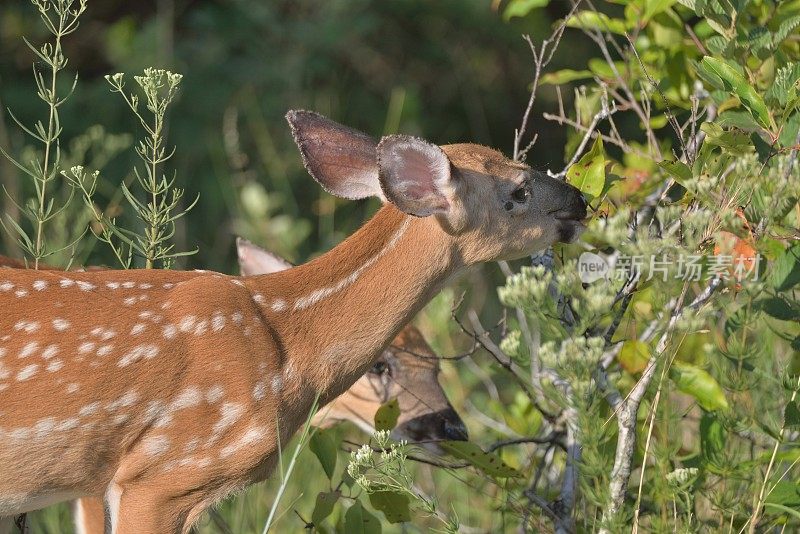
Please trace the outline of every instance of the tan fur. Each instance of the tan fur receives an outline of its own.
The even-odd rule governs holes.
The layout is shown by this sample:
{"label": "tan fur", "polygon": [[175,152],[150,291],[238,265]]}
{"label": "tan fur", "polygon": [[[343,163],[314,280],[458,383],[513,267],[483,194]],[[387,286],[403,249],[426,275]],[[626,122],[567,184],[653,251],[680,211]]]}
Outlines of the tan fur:
{"label": "tan fur", "polygon": [[[333,250],[306,265],[271,275],[243,278],[203,272],[108,271],[77,273],[17,270],[0,271],[0,345],[3,349],[0,403],[0,472],[13,474],[0,479],[0,515],[14,515],[51,501],[106,494],[114,534],[187,532],[206,506],[267,476],[276,462],[278,435],[284,444],[305,418],[316,396],[324,403],[344,392],[360,377],[407,322],[453,276],[470,264],[506,257],[518,257],[560,239],[557,219],[548,214],[565,202],[564,198],[506,213],[501,207],[505,192],[519,186],[509,177],[485,174],[470,162],[448,155],[461,180],[449,199],[450,212],[416,219],[387,204],[365,226]],[[54,371],[46,369],[56,357],[61,363]],[[576,219],[585,216],[585,209],[573,209]]]}
{"label": "tan fur", "polygon": [[[346,420],[369,432],[375,431],[373,424],[377,410],[389,400],[396,399],[400,408],[400,415],[397,422],[396,438],[414,441],[416,436],[404,432],[406,425],[418,418],[422,418],[425,437],[432,440],[453,439],[444,433],[445,425],[464,425],[451,407],[438,380],[439,368],[438,358],[417,328],[408,324],[396,337],[378,360],[385,372],[378,374],[370,371],[361,376],[349,389],[333,400],[316,414],[312,420],[314,426],[329,427]],[[104,506],[103,499],[88,497],[74,501],[73,512],[77,533],[82,534],[102,534],[104,530]],[[288,269],[292,266],[280,258],[245,241],[250,252],[264,254],[271,262],[269,272]],[[24,262],[0,255],[0,268],[25,268]],[[249,265],[249,271],[241,270],[248,275],[265,274]],[[40,270],[55,271],[59,269],[40,263]]]}

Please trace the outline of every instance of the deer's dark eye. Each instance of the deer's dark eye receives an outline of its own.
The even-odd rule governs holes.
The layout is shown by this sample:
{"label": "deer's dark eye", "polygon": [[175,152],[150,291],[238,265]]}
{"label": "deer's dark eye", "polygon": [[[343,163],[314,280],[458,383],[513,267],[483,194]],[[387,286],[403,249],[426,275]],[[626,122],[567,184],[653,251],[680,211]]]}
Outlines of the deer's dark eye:
{"label": "deer's dark eye", "polygon": [[377,375],[382,375],[388,372],[389,368],[388,364],[383,361],[378,361],[370,368],[369,373]]}
{"label": "deer's dark eye", "polygon": [[525,187],[521,187],[517,189],[512,193],[512,198],[515,202],[519,203],[523,203],[527,201],[530,195],[529,190]]}

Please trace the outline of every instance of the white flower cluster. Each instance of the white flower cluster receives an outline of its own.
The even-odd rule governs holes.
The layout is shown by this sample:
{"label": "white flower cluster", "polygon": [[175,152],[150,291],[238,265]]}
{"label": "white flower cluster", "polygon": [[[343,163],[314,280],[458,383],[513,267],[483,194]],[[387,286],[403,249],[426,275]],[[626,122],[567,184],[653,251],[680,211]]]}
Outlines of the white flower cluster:
{"label": "white flower cluster", "polygon": [[527,352],[523,347],[521,337],[521,332],[518,330],[511,330],[500,343],[500,349],[514,359],[518,361],[524,358]]}
{"label": "white flower cluster", "polygon": [[698,472],[698,468],[678,468],[666,475],[666,480],[674,489],[679,490],[684,488],[693,481],[697,476]]}
{"label": "white flower cluster", "polygon": [[506,285],[498,289],[498,294],[503,305],[524,308],[530,307],[532,304],[545,301],[550,299],[549,290],[552,279],[552,273],[548,271],[542,266],[534,267],[523,267],[520,272],[509,277],[506,282]]}
{"label": "white flower cluster", "polygon": [[542,344],[539,354],[542,362],[546,366],[561,371],[565,377],[569,375],[581,375],[585,373],[575,373],[577,369],[593,370],[599,362],[602,356],[605,343],[602,337],[579,337],[565,339],[558,345],[553,341]]}
{"label": "white flower cluster", "polygon": [[583,239],[588,242],[604,242],[615,247],[629,240],[629,224],[631,216],[630,210],[626,208],[621,208],[617,212],[606,217],[599,217],[594,219],[584,235]]}

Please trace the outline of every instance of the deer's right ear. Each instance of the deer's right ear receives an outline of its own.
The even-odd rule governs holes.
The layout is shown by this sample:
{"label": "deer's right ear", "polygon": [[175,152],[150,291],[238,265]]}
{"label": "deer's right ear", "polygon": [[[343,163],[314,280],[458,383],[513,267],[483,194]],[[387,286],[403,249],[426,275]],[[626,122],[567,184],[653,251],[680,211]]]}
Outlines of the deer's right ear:
{"label": "deer's right ear", "polygon": [[419,138],[405,135],[391,135],[382,138],[377,150],[379,163],[380,182],[387,199],[401,210],[409,214],[422,217],[438,213],[446,213],[450,209],[456,185],[451,174],[451,163],[439,146]]}
{"label": "deer's right ear", "polygon": [[270,252],[258,246],[243,238],[237,237],[236,243],[238,260],[241,274],[247,276],[273,273],[293,268],[292,264],[279,256]]}
{"label": "deer's right ear", "polygon": [[337,123],[315,112],[300,110],[290,110],[286,116],[296,143],[302,155],[304,165],[313,178],[328,192],[339,197],[355,200],[374,196],[385,200],[379,181],[376,149],[377,145],[376,140],[365,134]]}

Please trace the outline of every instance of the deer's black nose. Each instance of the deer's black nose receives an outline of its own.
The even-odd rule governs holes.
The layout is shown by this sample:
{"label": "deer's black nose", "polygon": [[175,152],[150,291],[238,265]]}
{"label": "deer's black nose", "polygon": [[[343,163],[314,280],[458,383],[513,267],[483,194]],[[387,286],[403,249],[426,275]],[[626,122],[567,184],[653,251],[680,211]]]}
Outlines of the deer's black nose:
{"label": "deer's black nose", "polygon": [[468,441],[468,432],[463,422],[460,418],[457,421],[449,420],[444,421],[444,437],[449,440],[460,441]]}
{"label": "deer's black nose", "polygon": [[407,439],[411,441],[442,440],[453,440],[464,441],[468,439],[467,429],[461,419],[452,407],[416,417],[396,427],[392,435],[397,439]]}
{"label": "deer's black nose", "polygon": [[579,193],[577,194],[578,200],[577,200],[579,207],[579,209],[582,209],[584,216],[584,218],[588,207],[588,202],[583,194]]}

